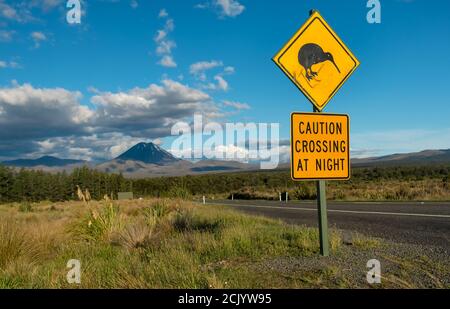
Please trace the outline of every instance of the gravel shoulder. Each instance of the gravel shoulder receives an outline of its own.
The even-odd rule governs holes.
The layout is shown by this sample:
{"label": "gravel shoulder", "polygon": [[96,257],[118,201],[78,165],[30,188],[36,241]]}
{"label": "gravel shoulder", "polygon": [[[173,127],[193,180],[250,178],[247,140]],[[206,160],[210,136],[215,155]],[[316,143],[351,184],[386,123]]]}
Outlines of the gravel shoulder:
{"label": "gravel shoulder", "polygon": [[[293,257],[279,258],[263,261],[255,265],[255,269],[264,269],[275,276],[284,277],[295,283],[300,287],[317,288],[323,288],[323,283],[327,281],[327,288],[442,288],[446,289],[450,288],[450,271],[448,267],[450,263],[450,255],[447,249],[437,246],[426,246],[413,244],[397,243],[383,239],[376,239],[376,244],[362,247],[356,244],[344,244],[338,252],[329,257]],[[368,284],[366,277],[369,269],[366,265],[370,259],[377,259],[381,265],[381,284]],[[345,234],[349,232],[340,231]]]}

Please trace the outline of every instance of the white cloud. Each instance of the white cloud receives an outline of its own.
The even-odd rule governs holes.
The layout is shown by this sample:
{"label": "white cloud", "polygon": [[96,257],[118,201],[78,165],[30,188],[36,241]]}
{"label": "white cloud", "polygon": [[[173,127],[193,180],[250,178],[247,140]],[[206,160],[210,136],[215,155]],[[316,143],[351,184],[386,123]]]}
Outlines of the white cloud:
{"label": "white cloud", "polygon": [[39,0],[35,0],[30,2],[20,1],[12,1],[8,3],[4,0],[0,0],[0,16],[8,20],[21,23],[25,23],[30,21],[34,21],[37,19],[32,16],[31,11],[34,2]]}
{"label": "white cloud", "polygon": [[51,10],[59,6],[64,6],[65,2],[67,2],[68,1],[60,0],[33,0],[28,2],[28,7],[31,8],[37,7],[46,12]]}
{"label": "white cloud", "polygon": [[224,158],[222,159],[231,158],[228,160],[234,160],[246,162],[248,161],[249,154],[249,150],[244,147],[239,147],[235,145],[218,145],[210,155],[212,155],[217,158]]}
{"label": "white cloud", "polygon": [[156,42],[160,42],[161,41],[167,37],[167,32],[163,30],[158,30],[156,35],[154,39]]}
{"label": "white cloud", "polygon": [[[286,163],[290,161],[290,146],[275,145],[270,147],[264,147],[261,143],[258,147],[258,142],[255,143],[256,149],[251,149],[248,144],[243,147],[242,145],[238,146],[234,144],[228,144],[230,145],[222,144],[214,145],[213,149],[204,149],[200,150],[187,147],[180,149],[175,148],[168,150],[173,154],[178,157],[186,159],[192,159],[194,152],[203,151],[203,155],[209,159],[216,160],[233,161],[245,163],[267,162],[270,157],[273,160],[274,164],[281,163]],[[259,141],[262,143],[267,145],[270,141]]]}
{"label": "white cloud", "polygon": [[15,61],[6,61],[0,60],[0,69],[5,68],[15,69],[20,68],[20,64]]}
{"label": "white cloud", "polygon": [[250,108],[250,106],[248,104],[244,103],[230,101],[224,100],[226,101],[223,101],[224,106],[226,106],[234,108],[238,110],[249,110]]}
{"label": "white cloud", "polygon": [[16,69],[21,67],[22,66],[18,63],[14,61],[10,61],[9,64],[9,68],[11,68]]}
{"label": "white cloud", "polygon": [[49,12],[58,7],[65,9],[65,3],[68,1],[62,0],[44,0],[12,1],[0,0],[0,16],[8,20],[17,22],[21,23],[36,22],[36,21],[41,22],[39,18],[34,17],[33,14],[35,9],[40,9],[44,13]]}
{"label": "white cloud", "polygon": [[109,159],[115,158],[119,156],[132,147],[138,143],[143,142],[150,142],[150,140],[144,140],[137,138],[131,138],[127,136],[116,136],[116,138],[119,137],[118,141],[113,145],[106,147],[106,153],[104,154],[106,158],[111,158]]}
{"label": "white cloud", "polygon": [[214,78],[217,82],[217,89],[225,91],[228,91],[229,87],[229,85],[227,81],[221,76],[220,75],[216,75]]}
{"label": "white cloud", "polygon": [[32,36],[33,40],[38,41],[43,41],[47,40],[47,38],[45,34],[41,32],[36,32],[38,31],[31,33],[31,38]]}
{"label": "white cloud", "polygon": [[200,86],[204,89],[211,90],[218,90],[225,91],[225,92],[229,90],[229,85],[227,81],[220,75],[215,75],[217,76],[214,76],[215,83],[210,82],[210,83],[202,85]]}
{"label": "white cloud", "polygon": [[79,147],[69,147],[67,150],[68,154],[67,158],[82,160],[89,161],[91,157],[95,154],[94,153],[91,147],[87,147],[83,148]]}
{"label": "white cloud", "polygon": [[167,10],[165,9],[161,9],[158,15],[159,18],[165,18],[169,16]]}
{"label": "white cloud", "polygon": [[220,18],[229,17],[235,17],[243,13],[245,9],[245,6],[241,4],[238,0],[212,0],[197,4],[194,7],[198,9],[215,9]]}
{"label": "white cloud", "polygon": [[195,63],[190,66],[190,74],[194,75],[198,75],[197,76],[208,70],[210,70],[214,68],[223,66],[223,65],[222,61],[219,61],[213,60],[211,61],[203,61]]}
{"label": "white cloud", "polygon": [[20,21],[20,18],[18,13],[16,9],[10,5],[6,3],[2,0],[0,0],[0,15],[5,18],[8,19],[13,20]]}
{"label": "white cloud", "polygon": [[215,5],[219,7],[220,11],[220,14],[223,16],[230,17],[234,17],[240,15],[245,9],[245,7],[236,0],[215,0]]}
{"label": "white cloud", "polygon": [[173,68],[177,67],[177,65],[172,56],[168,55],[164,55],[163,58],[157,63],[164,67],[169,68]]}
{"label": "white cloud", "polygon": [[164,143],[163,142],[160,138],[158,138],[154,140],[153,139],[152,143],[158,146],[160,146]]}
{"label": "white cloud", "polygon": [[224,68],[224,74],[230,75],[235,73],[235,68],[231,66],[228,66]]}
{"label": "white cloud", "polygon": [[173,19],[168,18],[169,16],[166,10],[164,9],[160,11],[159,16],[161,18],[165,18],[166,20],[163,29],[158,29],[154,37],[154,40],[156,44],[156,53],[161,57],[157,64],[169,68],[173,68],[177,67],[177,65],[172,54],[173,49],[176,48],[176,43],[169,38],[169,34],[174,31],[175,25]]}
{"label": "white cloud", "polygon": [[206,9],[210,7],[210,3],[208,2],[203,2],[205,3],[200,3],[195,5],[194,8],[201,9]]}
{"label": "white cloud", "polygon": [[56,156],[56,157],[82,160],[89,161],[100,161],[112,159],[118,156],[131,147],[140,142],[150,142],[151,140],[133,137],[120,133],[106,133],[104,134],[95,134],[87,136],[78,136],[56,137],[32,143],[33,148],[28,155],[20,155],[23,157],[37,158],[46,155]]}
{"label": "white cloud", "polygon": [[159,55],[169,55],[173,52],[171,51],[176,47],[176,43],[174,41],[166,40],[162,40],[157,47],[156,52]]}
{"label": "white cloud", "polygon": [[6,140],[24,138],[39,138],[76,133],[80,133],[88,129],[87,126],[95,113],[85,106],[80,105],[79,101],[82,96],[80,92],[73,92],[58,88],[51,89],[41,88],[35,88],[28,84],[22,85],[14,85],[10,88],[0,88],[0,106],[3,112],[0,116],[0,139]]}
{"label": "white cloud", "polygon": [[43,32],[35,31],[36,32],[32,32],[30,35],[35,44],[35,48],[39,48],[42,41],[47,41],[47,37]]}
{"label": "white cloud", "polygon": [[132,0],[130,3],[130,6],[134,9],[136,9],[139,5],[139,4],[136,0]]}
{"label": "white cloud", "polygon": [[96,124],[101,130],[126,132],[132,136],[144,136],[148,138],[153,138],[164,137],[170,135],[170,129],[173,124],[187,117],[191,117],[195,113],[204,113],[216,111],[218,108],[211,102],[211,98],[206,93],[172,80],[164,80],[161,85],[152,84],[146,88],[135,88],[127,92],[109,93],[102,93],[93,97],[90,101],[97,106],[97,115]]}
{"label": "white cloud", "polygon": [[[212,60],[210,61],[202,61],[195,63],[190,66],[190,74],[194,75],[196,79],[202,82],[206,82],[208,78],[207,77],[207,71],[212,70],[219,67],[223,67],[224,65],[222,61]],[[230,75],[234,73],[234,68],[230,66],[226,66],[222,72],[214,76],[214,82],[208,82],[199,86],[204,89],[228,91],[229,87],[228,82],[224,79],[223,75]]]}
{"label": "white cloud", "polygon": [[173,19],[169,19],[166,21],[165,28],[167,32],[172,32],[175,28],[175,24]]}
{"label": "white cloud", "polygon": [[15,33],[15,31],[1,30],[0,31],[0,42],[8,42],[12,41],[13,37]]}

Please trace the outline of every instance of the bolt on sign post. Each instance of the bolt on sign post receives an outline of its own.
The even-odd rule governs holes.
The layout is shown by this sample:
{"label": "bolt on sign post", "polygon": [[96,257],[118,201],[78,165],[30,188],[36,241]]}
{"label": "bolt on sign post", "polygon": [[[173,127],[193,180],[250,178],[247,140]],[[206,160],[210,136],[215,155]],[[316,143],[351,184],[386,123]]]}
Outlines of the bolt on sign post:
{"label": "bolt on sign post", "polygon": [[317,189],[321,256],[329,256],[326,192],[326,180],[348,180],[350,176],[350,168],[349,119],[348,115],[323,114],[322,111],[332,98],[360,64],[357,59],[318,12],[313,10],[310,14],[310,18],[305,23],[272,59],[275,63],[306,97],[313,105],[313,113],[291,113],[291,173],[293,181],[317,180]]}

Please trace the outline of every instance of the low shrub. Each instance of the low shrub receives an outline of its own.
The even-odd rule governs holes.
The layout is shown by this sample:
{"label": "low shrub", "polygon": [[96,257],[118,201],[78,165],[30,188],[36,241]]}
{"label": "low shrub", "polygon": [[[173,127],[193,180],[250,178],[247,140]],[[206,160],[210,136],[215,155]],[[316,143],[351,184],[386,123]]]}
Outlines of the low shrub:
{"label": "low shrub", "polygon": [[174,198],[178,199],[187,200],[190,198],[191,198],[192,194],[187,187],[183,186],[175,186],[170,189],[167,195],[170,198]]}
{"label": "low shrub", "polygon": [[261,190],[250,188],[244,188],[239,191],[235,192],[234,192],[227,197],[231,200],[232,194],[234,199],[239,200],[276,200],[279,198],[278,193],[276,193],[270,190],[266,190],[262,189]]}
{"label": "low shrub", "polygon": [[219,218],[213,218],[201,217],[196,214],[192,209],[184,209],[177,211],[173,221],[173,226],[176,230],[181,232],[190,231],[194,231],[215,233],[219,231],[224,224],[224,220]]}
{"label": "low shrub", "polygon": [[290,192],[292,199],[297,200],[313,200],[317,198],[317,194],[315,189],[305,184],[299,184],[295,189]]}
{"label": "low shrub", "polygon": [[4,268],[4,267],[20,258],[26,258],[28,262],[32,262],[36,257],[36,251],[32,241],[30,240],[24,232],[15,226],[12,220],[8,220],[0,222],[0,269]]}
{"label": "low shrub", "polygon": [[116,232],[120,230],[123,226],[123,221],[120,215],[119,211],[119,207],[110,203],[104,206],[99,210],[91,210],[89,214],[79,222],[77,222],[73,225],[71,230],[72,234],[79,238],[86,240],[110,240],[111,236]]}
{"label": "low shrub", "polygon": [[148,222],[140,221],[127,224],[121,231],[117,232],[117,235],[113,238],[115,238],[112,243],[120,245],[125,248],[130,249],[136,249],[148,247],[152,242],[156,235],[155,230],[155,225],[149,226]]}
{"label": "low shrub", "polygon": [[33,211],[33,207],[31,203],[27,202],[22,202],[19,206],[19,212],[23,212],[28,213],[26,212],[31,212]]}

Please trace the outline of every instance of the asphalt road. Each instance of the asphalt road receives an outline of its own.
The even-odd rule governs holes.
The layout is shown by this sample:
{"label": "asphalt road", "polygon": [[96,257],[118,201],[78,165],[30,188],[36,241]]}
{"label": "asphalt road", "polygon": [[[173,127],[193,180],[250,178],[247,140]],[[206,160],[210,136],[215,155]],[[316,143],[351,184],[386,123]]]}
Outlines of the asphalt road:
{"label": "asphalt road", "polygon": [[[348,231],[354,231],[369,236],[379,237],[399,242],[438,246],[450,250],[450,203],[433,203],[429,202],[421,203],[415,202],[409,203],[365,202],[328,202],[328,218],[329,226]],[[247,213],[280,219],[289,223],[317,227],[317,207],[315,202],[291,202],[287,203],[267,201],[231,201],[206,201],[210,205],[218,204],[228,206]]]}

